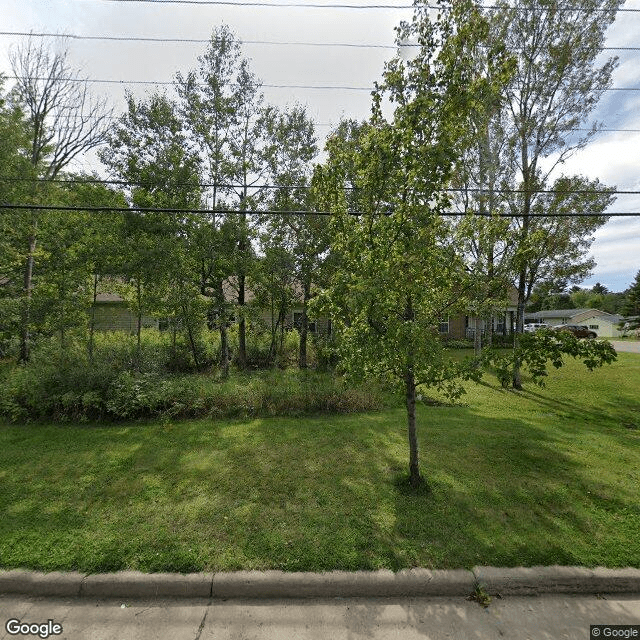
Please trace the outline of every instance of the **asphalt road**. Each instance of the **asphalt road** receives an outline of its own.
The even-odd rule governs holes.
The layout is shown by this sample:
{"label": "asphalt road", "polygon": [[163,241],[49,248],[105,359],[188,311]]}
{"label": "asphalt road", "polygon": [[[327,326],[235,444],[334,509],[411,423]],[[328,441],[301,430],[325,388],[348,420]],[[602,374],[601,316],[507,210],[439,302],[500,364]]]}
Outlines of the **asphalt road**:
{"label": "asphalt road", "polygon": [[591,624],[636,625],[638,635],[619,635],[615,637],[640,637],[640,594],[615,596],[573,596],[551,595],[494,599],[487,608],[461,597],[443,598],[284,600],[166,600],[156,601],[100,600],[85,598],[61,599],[0,595],[0,639],[45,637],[45,635],[12,635],[6,629],[7,620],[13,619],[26,623],[61,624],[62,633],[48,637],[75,640],[397,640],[589,640]]}
{"label": "asphalt road", "polygon": [[621,352],[640,353],[640,341],[622,341],[610,340],[611,343],[617,351]]}

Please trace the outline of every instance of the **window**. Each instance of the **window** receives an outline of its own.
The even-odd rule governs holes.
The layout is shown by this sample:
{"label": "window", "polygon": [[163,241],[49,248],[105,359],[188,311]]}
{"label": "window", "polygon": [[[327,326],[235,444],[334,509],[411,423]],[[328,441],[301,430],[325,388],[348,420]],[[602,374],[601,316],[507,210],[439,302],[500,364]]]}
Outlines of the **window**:
{"label": "window", "polygon": [[590,326],[589,324],[589,329],[593,329],[597,330],[599,329],[599,325],[595,324],[591,324]]}
{"label": "window", "polygon": [[449,317],[445,318],[441,318],[439,322],[439,333],[448,334],[449,332]]}

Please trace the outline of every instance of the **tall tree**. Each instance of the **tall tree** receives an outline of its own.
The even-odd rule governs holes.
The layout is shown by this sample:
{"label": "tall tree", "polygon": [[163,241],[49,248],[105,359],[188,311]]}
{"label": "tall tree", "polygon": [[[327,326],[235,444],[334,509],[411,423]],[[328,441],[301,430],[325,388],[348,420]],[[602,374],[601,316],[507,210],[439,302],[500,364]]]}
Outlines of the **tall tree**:
{"label": "tall tree", "polygon": [[[267,149],[267,163],[269,180],[280,187],[271,192],[268,208],[283,211],[304,211],[313,212],[313,194],[311,190],[312,168],[311,164],[317,153],[317,149],[314,126],[303,107],[297,106],[282,112],[273,110],[268,119],[269,145]],[[281,237],[291,253],[293,272],[302,306],[302,315],[298,329],[300,333],[299,367],[304,370],[307,366],[307,350],[309,321],[308,306],[321,277],[321,268],[327,253],[329,244],[328,227],[326,216],[304,215],[272,217],[267,224],[267,228],[274,237]]]}
{"label": "tall tree", "polygon": [[[332,318],[339,340],[343,365],[352,375],[383,377],[403,390],[406,404],[409,447],[409,475],[412,486],[421,485],[416,424],[416,390],[419,385],[433,386],[454,397],[463,392],[456,380],[466,373],[459,363],[452,362],[444,353],[437,329],[441,316],[464,308],[470,284],[465,264],[450,242],[448,226],[441,215],[450,205],[444,192],[465,141],[466,126],[473,111],[481,107],[473,97],[488,89],[488,81],[474,70],[469,48],[486,34],[486,23],[470,3],[461,2],[448,9],[443,6],[435,20],[429,17],[429,6],[418,2],[413,21],[399,28],[399,41],[419,41],[420,53],[406,64],[396,58],[386,65],[383,82],[374,96],[372,125],[363,132],[355,156],[350,153],[352,145],[335,144],[325,174],[327,183],[341,189],[345,182],[344,167],[354,166],[361,215],[349,215],[346,195],[325,196],[325,202],[334,201],[331,227],[332,251],[338,253],[341,266],[332,276],[330,286],[320,299]],[[394,105],[393,120],[388,124],[381,113],[385,96]]]}
{"label": "tall tree", "polygon": [[[562,257],[558,261],[568,280],[578,281],[587,274],[591,265],[583,257],[592,231],[606,221],[601,215],[610,201],[606,189],[594,183],[586,185],[597,192],[596,199],[577,211],[593,211],[597,216],[575,220],[570,217],[563,218],[556,224],[548,224],[542,216],[550,212],[545,205],[567,212],[577,204],[575,190],[581,183],[580,179],[566,178],[550,185],[552,172],[574,152],[585,146],[597,131],[596,124],[583,136],[575,135],[576,129],[588,119],[603,93],[610,86],[617,59],[613,57],[600,64],[606,30],[614,20],[622,0],[587,0],[567,3],[556,0],[517,0],[513,3],[502,3],[497,14],[497,28],[508,49],[516,54],[517,66],[505,94],[505,104],[509,117],[506,132],[508,146],[502,158],[510,169],[512,194],[507,200],[514,222],[512,237],[515,244],[513,266],[518,294],[516,329],[522,333],[525,307],[534,284],[542,279],[545,269],[540,261],[542,251],[547,262],[554,260],[552,233],[560,232],[564,238],[578,240],[572,258],[580,258],[574,266]],[[519,369],[516,365],[513,382],[515,388],[521,385]],[[568,231],[559,231],[564,223],[572,228]],[[548,197],[544,193],[545,189],[553,193]]]}
{"label": "tall tree", "polygon": [[621,315],[629,317],[629,326],[626,328],[636,329],[640,328],[640,271],[638,271],[634,281],[625,293],[624,303],[620,311]]}
{"label": "tall tree", "polygon": [[[29,144],[29,130],[27,121],[21,108],[7,99],[2,76],[0,76],[0,167],[2,167],[2,178],[0,182],[0,202],[10,204],[29,202],[31,189],[28,180],[35,177],[35,172],[27,156]],[[0,330],[8,339],[19,330],[20,309],[17,303],[20,293],[23,267],[26,258],[25,245],[30,231],[23,211],[5,210],[0,213],[0,319]]]}
{"label": "tall tree", "polygon": [[[30,38],[10,54],[10,61],[16,81],[12,97],[23,109],[27,116],[30,129],[29,157],[33,168],[44,178],[55,178],[73,159],[103,143],[105,139],[110,113],[105,101],[91,96],[87,82],[78,71],[73,69],[68,60],[68,52],[56,50],[54,44]],[[37,212],[31,211],[29,223],[28,245],[24,266],[23,305],[21,319],[21,361],[29,360],[29,332],[34,262],[37,245],[39,216]],[[38,191],[34,186],[33,201],[38,199]]]}
{"label": "tall tree", "polygon": [[[127,96],[127,111],[110,133],[109,144],[99,155],[113,175],[129,184],[127,189],[130,201],[136,207],[166,209],[198,209],[201,201],[199,177],[200,158],[190,145],[175,105],[165,95],[153,94],[147,100],[136,101],[131,95]],[[200,293],[197,264],[192,247],[194,229],[199,221],[193,213],[144,211],[130,213],[125,216],[123,247],[127,247],[123,260],[123,271],[128,274],[134,285],[133,305],[138,315],[138,344],[145,301],[158,312],[180,322],[185,331],[195,364],[200,365],[196,337],[200,325],[197,299]]]}
{"label": "tall tree", "polygon": [[237,360],[242,369],[246,363],[246,280],[254,259],[251,241],[253,233],[250,212],[256,207],[251,188],[260,180],[264,167],[265,119],[260,82],[251,71],[248,60],[242,57],[240,43],[228,27],[224,25],[214,29],[206,53],[198,58],[198,67],[184,76],[178,73],[176,81],[183,111],[195,138],[201,146],[201,154],[207,166],[207,177],[213,184],[212,200],[214,209],[237,207],[242,212],[231,219],[237,227],[235,282],[237,290],[237,314],[239,322],[239,342]]}

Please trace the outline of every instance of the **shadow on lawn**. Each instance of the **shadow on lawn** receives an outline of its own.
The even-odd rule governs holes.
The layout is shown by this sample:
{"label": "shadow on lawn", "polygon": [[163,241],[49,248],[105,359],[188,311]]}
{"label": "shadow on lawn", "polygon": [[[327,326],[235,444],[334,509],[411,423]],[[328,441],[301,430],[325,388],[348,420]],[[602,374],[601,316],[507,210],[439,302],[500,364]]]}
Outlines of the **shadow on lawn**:
{"label": "shadow on lawn", "polygon": [[[615,489],[563,450],[557,432],[520,419],[494,419],[460,407],[419,407],[418,428],[422,471],[432,486],[432,494],[412,494],[397,484],[409,466],[405,416],[402,410],[349,416],[216,422],[206,421],[93,429],[65,427],[65,441],[56,441],[53,427],[28,432],[37,439],[25,444],[25,458],[7,476],[11,527],[3,525],[14,537],[28,531],[21,557],[34,558],[39,547],[70,546],[48,567],[100,571],[133,568],[149,571],[231,570],[244,568],[306,570],[401,568],[416,566],[445,568],[490,564],[506,566],[548,564],[609,564],[600,544],[613,524],[608,516],[626,512],[640,518],[635,489]],[[20,474],[31,468],[33,452],[39,448],[39,467],[33,471],[38,496],[23,489]],[[603,442],[624,446],[623,435],[602,427]],[[603,458],[616,455],[603,448]]]}
{"label": "shadow on lawn", "polygon": [[[281,516],[286,521],[300,511],[313,518],[302,504],[310,499],[318,523],[313,540],[298,538],[293,544],[307,561],[312,557],[324,568],[369,569],[383,567],[398,569],[409,566],[454,567],[492,564],[505,566],[547,564],[589,564],[602,555],[596,541],[607,525],[593,518],[595,511],[622,512],[633,503],[633,496],[616,497],[592,472],[561,451],[557,440],[546,430],[521,420],[500,420],[484,418],[465,408],[421,410],[418,424],[423,475],[428,478],[433,493],[413,492],[403,487],[408,455],[403,412],[397,411],[398,425],[391,433],[388,424],[370,424],[368,415],[350,443],[345,433],[338,447],[340,459],[324,459],[322,468],[302,458],[291,465],[292,481],[283,497]],[[272,487],[264,484],[264,491],[259,490],[261,503],[273,500]],[[267,562],[280,554],[276,543],[263,558]],[[314,488],[306,484],[309,471],[314,472]],[[325,500],[320,504],[317,491],[322,490]],[[294,569],[307,568],[294,562]]]}

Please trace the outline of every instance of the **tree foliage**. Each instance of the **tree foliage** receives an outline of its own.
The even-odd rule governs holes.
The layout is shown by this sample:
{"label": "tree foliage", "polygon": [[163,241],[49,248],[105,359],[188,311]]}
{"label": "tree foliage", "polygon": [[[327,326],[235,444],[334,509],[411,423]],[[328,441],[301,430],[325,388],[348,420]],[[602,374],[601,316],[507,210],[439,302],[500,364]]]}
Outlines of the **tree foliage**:
{"label": "tree foliage", "polygon": [[[449,226],[440,214],[450,205],[442,189],[451,178],[454,165],[464,145],[469,117],[485,107],[479,97],[497,89],[489,78],[477,73],[468,50],[486,34],[487,24],[470,4],[459,3],[451,10],[442,9],[435,20],[430,18],[428,5],[417,5],[413,21],[399,27],[399,41],[413,39],[420,42],[419,55],[405,64],[399,57],[386,64],[384,77],[375,94],[371,124],[361,128],[355,142],[338,135],[329,146],[330,159],[323,173],[328,188],[323,201],[332,207],[331,239],[340,267],[333,275],[320,303],[329,312],[339,337],[343,366],[352,377],[381,377],[405,392],[410,456],[410,482],[415,487],[423,481],[419,469],[415,416],[416,388],[420,385],[435,387],[453,398],[463,393],[458,378],[472,376],[474,370],[454,361],[445,354],[437,332],[440,317],[463,310],[472,284],[463,260],[450,241]],[[357,195],[357,215],[347,210],[346,181],[353,180]],[[390,123],[383,116],[385,98],[392,104],[393,117]]]}

